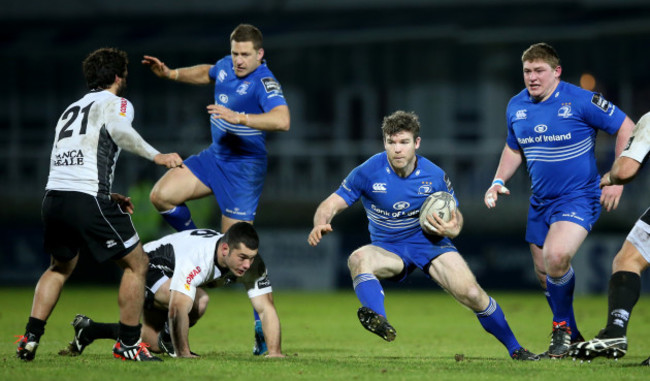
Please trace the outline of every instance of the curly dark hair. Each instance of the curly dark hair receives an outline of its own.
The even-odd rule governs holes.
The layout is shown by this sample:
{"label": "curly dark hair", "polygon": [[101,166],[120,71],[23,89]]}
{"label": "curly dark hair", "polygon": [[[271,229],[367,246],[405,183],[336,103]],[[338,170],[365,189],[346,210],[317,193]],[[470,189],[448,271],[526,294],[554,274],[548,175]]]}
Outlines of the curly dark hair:
{"label": "curly dark hair", "polygon": [[100,48],[89,54],[83,61],[82,66],[84,76],[89,89],[104,89],[108,88],[114,83],[116,74],[120,78],[125,78],[127,74],[128,57],[126,52],[115,48]]}
{"label": "curly dark hair", "polygon": [[249,249],[254,250],[258,249],[259,243],[259,237],[254,227],[250,224],[246,222],[237,222],[228,229],[222,238],[222,242],[227,243],[230,248],[240,248],[240,244],[244,244]]}
{"label": "curly dark hair", "polygon": [[418,116],[413,112],[408,112],[399,110],[388,116],[384,117],[381,129],[382,129],[383,137],[388,137],[400,132],[403,131],[411,132],[414,139],[419,137],[420,125]]}

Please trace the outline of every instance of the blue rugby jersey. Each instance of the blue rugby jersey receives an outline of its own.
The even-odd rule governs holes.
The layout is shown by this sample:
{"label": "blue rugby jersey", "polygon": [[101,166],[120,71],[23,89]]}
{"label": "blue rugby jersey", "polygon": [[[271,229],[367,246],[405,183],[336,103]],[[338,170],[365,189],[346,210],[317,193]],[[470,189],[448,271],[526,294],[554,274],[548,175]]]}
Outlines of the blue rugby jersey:
{"label": "blue rugby jersey", "polygon": [[597,129],[613,134],[617,132],[626,116],[621,110],[597,93],[590,92],[561,80],[554,93],[544,102],[533,102],[526,88],[510,100],[506,113],[508,129],[507,143],[510,148],[523,151],[531,183],[533,195],[541,199],[553,199],[571,193],[599,193],[599,177],[594,152]]}
{"label": "blue rugby jersey", "polygon": [[351,171],[336,192],[340,196],[345,200],[348,205],[353,205],[360,197],[369,222],[369,230],[372,242],[401,242],[406,240],[410,242],[429,242],[423,233],[419,223],[419,211],[424,201],[429,195],[438,191],[446,191],[455,196],[451,183],[442,169],[424,157],[417,155],[417,165],[413,172],[406,178],[399,177],[393,170],[388,161],[386,151],[375,155],[362,164]]}
{"label": "blue rugby jersey", "polygon": [[[215,81],[214,98],[216,104],[220,104],[234,111],[254,114],[265,113],[280,105],[287,105],[280,85],[267,66],[265,61],[246,77],[240,78],[235,75],[231,56],[226,56],[217,62],[209,71],[209,77]],[[246,126],[229,123],[222,119],[210,118],[213,143],[209,149],[219,157],[266,157],[266,148],[265,144],[266,132],[251,128]]]}

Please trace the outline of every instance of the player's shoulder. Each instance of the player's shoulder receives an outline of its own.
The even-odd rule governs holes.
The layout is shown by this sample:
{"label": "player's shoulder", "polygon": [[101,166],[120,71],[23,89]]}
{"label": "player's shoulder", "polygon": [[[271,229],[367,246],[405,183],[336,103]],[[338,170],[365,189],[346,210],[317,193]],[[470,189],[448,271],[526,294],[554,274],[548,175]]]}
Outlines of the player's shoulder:
{"label": "player's shoulder", "polygon": [[215,230],[209,229],[192,229],[173,233],[160,238],[154,242],[175,244],[176,243],[188,243],[193,242],[197,243],[205,241],[206,243],[217,240],[223,235]]}
{"label": "player's shoulder", "polygon": [[438,178],[446,176],[445,171],[439,166],[432,161],[427,158],[420,155],[417,155],[418,162],[414,174],[413,178],[416,179],[423,178],[427,177]]}
{"label": "player's shoulder", "polygon": [[265,60],[264,59],[253,72],[252,74],[257,75],[255,76],[261,77],[268,76],[275,77],[274,75],[268,66]]}
{"label": "player's shoulder", "polygon": [[215,66],[216,66],[220,68],[225,67],[232,67],[232,63],[233,63],[231,55],[227,55],[216,61]]}
{"label": "player's shoulder", "polygon": [[378,168],[389,164],[388,163],[387,155],[385,151],[375,154],[370,157],[358,167],[368,171],[372,171]]}
{"label": "player's shoulder", "polygon": [[580,87],[567,82],[561,81],[563,98],[569,98],[568,101],[571,101],[573,108],[577,110],[583,109],[582,110],[587,113],[598,113],[600,112],[609,113],[614,106],[611,102],[610,102],[600,93],[584,89]]}
{"label": "player's shoulder", "polygon": [[442,171],[441,167],[440,167],[431,160],[426,157],[419,155],[417,155],[418,164],[418,168],[422,169],[431,170]]}
{"label": "player's shoulder", "polygon": [[530,100],[529,94],[527,89],[525,88],[518,93],[511,97],[508,103],[508,108],[512,105],[520,104],[522,103],[529,102]]}
{"label": "player's shoulder", "polygon": [[386,176],[391,173],[385,151],[372,156],[352,170],[349,176],[354,179],[354,183],[358,186],[362,186],[362,184],[377,180],[380,176]]}
{"label": "player's shoulder", "polygon": [[269,69],[264,62],[257,67],[255,71],[250,74],[250,81],[259,85],[258,89],[264,93],[269,94],[277,94],[282,95],[282,89],[281,85],[277,79]]}

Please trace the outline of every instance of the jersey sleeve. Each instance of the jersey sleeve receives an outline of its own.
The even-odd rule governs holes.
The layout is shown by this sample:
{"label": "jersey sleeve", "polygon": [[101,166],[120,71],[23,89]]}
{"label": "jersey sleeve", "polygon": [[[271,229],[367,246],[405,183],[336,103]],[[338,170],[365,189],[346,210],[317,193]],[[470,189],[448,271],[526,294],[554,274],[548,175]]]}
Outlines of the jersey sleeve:
{"label": "jersey sleeve", "polygon": [[[195,299],[196,291],[199,286],[206,282],[206,277],[207,271],[200,266],[194,266],[189,262],[180,262],[182,263],[177,263],[172,276],[170,284],[170,290],[176,291],[184,294],[188,296],[193,300]],[[178,262],[181,257],[177,255],[176,259]]]}
{"label": "jersey sleeve", "polygon": [[587,92],[586,97],[583,101],[582,108],[582,115],[586,123],[595,128],[601,129],[609,134],[613,134],[617,133],[625,118],[626,114],[613,104],[605,99],[602,95],[598,93]]}
{"label": "jersey sleeve", "polygon": [[220,62],[221,63],[223,62],[225,58],[222,58],[213,65],[209,70],[208,74],[211,80],[216,81],[218,74]]}
{"label": "jersey sleeve", "polygon": [[106,126],[108,132],[113,140],[120,148],[151,160],[160,152],[147,143],[132,126],[132,122],[134,118],[134,110],[132,105],[126,98],[116,98],[116,100],[109,102],[105,110],[107,123]]}
{"label": "jersey sleeve", "polygon": [[440,185],[441,189],[440,190],[446,191],[452,195],[454,197],[456,204],[457,208],[459,205],[459,201],[456,196],[455,193],[453,186],[450,179],[447,174],[443,171],[441,169],[442,173],[442,182]]}
{"label": "jersey sleeve", "polygon": [[266,267],[262,258],[258,255],[253,264],[242,278],[241,281],[243,283],[249,297],[252,298],[272,292],[271,282],[268,277],[268,273]]}
{"label": "jersey sleeve", "polygon": [[278,106],[287,105],[280,83],[272,76],[265,76],[258,79],[261,85],[257,87],[257,96],[259,104],[265,113]]}
{"label": "jersey sleeve", "polygon": [[363,177],[361,173],[361,165],[350,172],[350,174],[345,178],[340,186],[335,193],[343,198],[349,206],[355,203],[360,197],[363,189],[363,185],[364,181],[362,179]]}
{"label": "jersey sleeve", "polygon": [[630,158],[640,163],[642,163],[650,151],[650,112],[642,116],[636,125],[631,136],[627,146],[620,156]]}
{"label": "jersey sleeve", "polygon": [[506,110],[507,132],[506,145],[507,143],[508,147],[514,150],[520,150],[520,147],[517,141],[512,123],[511,113],[510,112],[511,109],[510,104],[510,102]]}

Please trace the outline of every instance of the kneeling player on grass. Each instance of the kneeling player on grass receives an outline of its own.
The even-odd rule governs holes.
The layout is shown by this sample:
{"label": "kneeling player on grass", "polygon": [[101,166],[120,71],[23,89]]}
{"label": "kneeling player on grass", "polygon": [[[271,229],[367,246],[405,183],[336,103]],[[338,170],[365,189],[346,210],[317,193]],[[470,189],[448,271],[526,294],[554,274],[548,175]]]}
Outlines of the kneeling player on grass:
{"label": "kneeling player on grass", "polygon": [[[596,357],[621,358],[627,353],[627,329],[632,310],[639,298],[641,289],[640,274],[650,266],[650,207],[637,221],[629,233],[622,247],[613,260],[608,296],[608,315],[607,324],[594,339],[572,345],[569,351],[570,356],[584,360],[590,360]],[[638,122],[627,147],[615,161],[610,172],[602,176],[600,187],[628,183],[635,177],[650,152],[650,113],[646,113]],[[641,364],[650,366],[650,357]]]}
{"label": "kneeling player on grass", "polygon": [[[202,287],[219,287],[234,283],[243,283],[255,310],[260,316],[269,353],[267,357],[285,357],[281,352],[281,334],[280,323],[272,298],[272,289],[264,263],[258,255],[258,236],[253,226],[244,222],[235,223],[224,235],[212,230],[204,229],[189,230],[169,235],[145,245],[144,249],[149,257],[149,268],[147,273],[144,315],[144,323],[141,334],[143,340],[151,344],[150,351],[157,353],[166,353],[173,357],[200,357],[191,351],[188,338],[189,329],[204,315],[209,299],[208,295]],[[85,347],[97,339],[114,337],[117,333],[117,324],[98,323],[83,315],[77,315],[72,323],[75,331],[75,336],[65,354],[77,355],[82,353]]]}
{"label": "kneeling player on grass", "polygon": [[310,244],[315,247],[324,235],[332,231],[331,222],[335,215],[361,199],[368,218],[372,243],[355,250],[350,256],[348,262],[355,291],[362,305],[358,312],[361,325],[389,342],[395,339],[396,331],[387,320],[384,304],[384,293],[379,280],[386,279],[401,281],[417,266],[461,303],[474,311],[484,329],[493,335],[506,346],[512,358],[518,360],[539,360],[538,356],[528,351],[519,344],[511,330],[499,305],[481,289],[471,271],[450,240],[460,233],[463,220],[460,212],[455,213],[450,221],[444,222],[437,216],[429,221],[439,234],[425,234],[419,223],[419,211],[426,198],[434,192],[443,191],[453,194],[451,183],[443,171],[429,160],[414,153],[420,144],[419,130],[420,126],[417,116],[413,113],[398,111],[384,119],[382,127],[385,151],[375,155],[350,173],[338,190],[320,204],[314,216],[314,227],[308,238]]}

